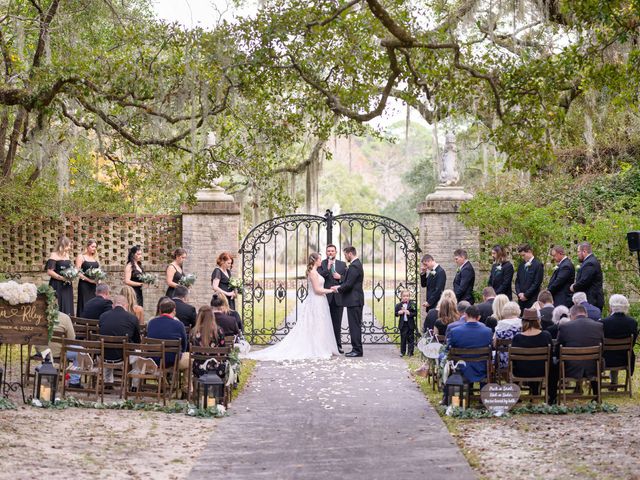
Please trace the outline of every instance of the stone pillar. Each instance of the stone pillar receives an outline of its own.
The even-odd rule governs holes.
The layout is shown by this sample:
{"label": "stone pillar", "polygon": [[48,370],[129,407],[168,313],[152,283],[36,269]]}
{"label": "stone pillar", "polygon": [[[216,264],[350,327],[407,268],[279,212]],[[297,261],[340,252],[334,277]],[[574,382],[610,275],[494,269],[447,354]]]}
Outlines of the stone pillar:
{"label": "stone pillar", "polygon": [[204,305],[209,305],[212,294],[210,279],[212,272],[216,265],[217,255],[226,250],[234,255],[234,276],[239,276],[241,272],[241,265],[237,256],[239,248],[240,218],[240,204],[218,187],[198,192],[195,206],[185,206],[182,210],[182,246],[189,252],[184,267],[186,272],[197,274],[197,281],[190,290],[189,302],[197,308]]}
{"label": "stone pillar", "polygon": [[[459,221],[458,214],[461,204],[465,201],[471,199],[472,195],[465,192],[462,187],[450,186],[439,186],[434,193],[427,196],[425,201],[417,205],[417,211],[420,217],[419,240],[422,252],[433,256],[437,263],[443,267],[447,275],[447,288],[451,288],[457,267],[453,259],[453,253],[458,247],[467,250],[471,260],[478,257],[479,249],[479,236],[477,231],[470,231]],[[476,279],[476,290],[478,285],[478,279]]]}

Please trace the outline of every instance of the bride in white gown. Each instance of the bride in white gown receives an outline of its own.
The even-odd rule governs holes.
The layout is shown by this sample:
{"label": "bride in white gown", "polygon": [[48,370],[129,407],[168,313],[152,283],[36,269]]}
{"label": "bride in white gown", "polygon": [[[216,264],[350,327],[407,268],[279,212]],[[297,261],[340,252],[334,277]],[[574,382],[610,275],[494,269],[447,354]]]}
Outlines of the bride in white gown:
{"label": "bride in white gown", "polygon": [[310,255],[307,270],[308,296],[298,309],[298,318],[297,322],[288,334],[278,343],[262,350],[250,353],[247,358],[258,360],[282,361],[289,360],[326,359],[339,354],[333,330],[329,307],[325,294],[333,292],[323,287],[324,280],[317,271],[321,263],[321,256],[315,252]]}

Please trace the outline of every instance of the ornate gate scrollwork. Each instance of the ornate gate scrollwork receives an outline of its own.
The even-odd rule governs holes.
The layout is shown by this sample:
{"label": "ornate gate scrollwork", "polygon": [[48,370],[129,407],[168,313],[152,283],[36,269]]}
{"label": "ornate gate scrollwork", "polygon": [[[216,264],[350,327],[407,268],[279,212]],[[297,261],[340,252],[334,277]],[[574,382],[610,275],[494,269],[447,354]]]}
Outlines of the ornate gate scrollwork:
{"label": "ornate gate scrollwork", "polygon": [[[328,209],[325,216],[297,214],[274,218],[255,227],[244,239],[241,248],[244,291],[242,298],[242,314],[247,338],[254,344],[273,343],[283,338],[297,322],[297,307],[307,299],[306,263],[310,253],[316,251],[324,255],[327,244],[335,244],[338,248],[338,257],[342,259],[342,247],[352,244],[357,250],[365,271],[365,304],[363,318],[363,343],[396,343],[400,338],[394,313],[394,306],[399,300],[401,292],[406,289],[411,293],[411,298],[418,302],[418,255],[420,251],[416,238],[407,227],[388,217],[370,214],[352,213],[334,216]],[[345,343],[349,341],[347,325],[343,322],[342,336]]]}

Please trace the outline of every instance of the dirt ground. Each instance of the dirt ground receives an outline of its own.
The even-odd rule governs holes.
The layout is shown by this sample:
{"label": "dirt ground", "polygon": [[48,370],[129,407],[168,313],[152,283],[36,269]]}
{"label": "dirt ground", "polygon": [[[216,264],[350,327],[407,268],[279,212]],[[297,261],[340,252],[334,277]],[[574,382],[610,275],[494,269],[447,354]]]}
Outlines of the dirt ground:
{"label": "dirt ground", "polygon": [[41,478],[64,479],[72,478],[137,479],[181,479],[186,477],[203,449],[216,423],[215,419],[189,417],[185,415],[148,412],[70,408],[65,410],[41,409],[19,405],[18,410],[0,411],[0,479],[28,479]]}
{"label": "dirt ground", "polygon": [[621,406],[618,413],[609,413],[570,415],[520,415],[505,419],[486,419],[458,422],[456,435],[463,445],[474,469],[484,478],[509,479],[640,479],[640,406]]}

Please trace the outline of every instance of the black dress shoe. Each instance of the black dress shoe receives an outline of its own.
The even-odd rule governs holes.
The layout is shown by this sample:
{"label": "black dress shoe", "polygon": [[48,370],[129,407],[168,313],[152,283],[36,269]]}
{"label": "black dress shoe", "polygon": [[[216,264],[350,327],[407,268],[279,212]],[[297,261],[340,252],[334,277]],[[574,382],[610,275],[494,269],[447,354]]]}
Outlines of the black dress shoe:
{"label": "black dress shoe", "polygon": [[338,351],[340,354],[344,354],[344,350],[342,348],[338,348]]}
{"label": "black dress shoe", "polygon": [[345,357],[362,357],[363,355],[362,353],[358,353],[354,351],[352,351],[345,354]]}

